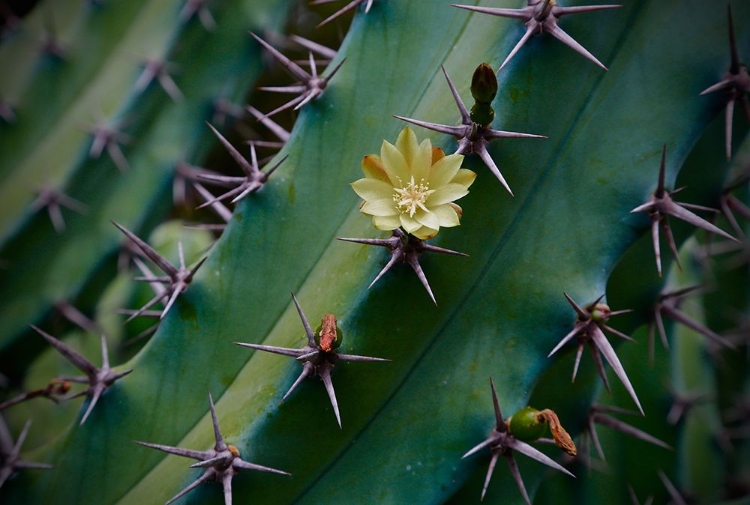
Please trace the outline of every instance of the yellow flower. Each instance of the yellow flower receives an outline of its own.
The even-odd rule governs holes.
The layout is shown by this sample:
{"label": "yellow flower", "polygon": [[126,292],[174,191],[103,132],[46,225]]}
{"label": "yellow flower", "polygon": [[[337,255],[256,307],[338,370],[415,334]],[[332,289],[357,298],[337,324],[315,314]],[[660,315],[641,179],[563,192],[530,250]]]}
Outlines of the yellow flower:
{"label": "yellow flower", "polygon": [[401,227],[408,233],[424,240],[435,236],[441,226],[446,227],[458,226],[462,210],[454,201],[468,194],[468,188],[474,181],[476,174],[470,170],[461,168],[464,156],[456,154],[446,156],[442,149],[432,146],[430,140],[426,139],[420,143],[410,128],[405,127],[399,135],[395,145],[383,140],[380,156],[371,154],[364,157],[362,166],[365,177],[352,183],[353,190],[364,200],[360,208],[363,213],[372,216],[374,227],[383,230],[392,230]]}

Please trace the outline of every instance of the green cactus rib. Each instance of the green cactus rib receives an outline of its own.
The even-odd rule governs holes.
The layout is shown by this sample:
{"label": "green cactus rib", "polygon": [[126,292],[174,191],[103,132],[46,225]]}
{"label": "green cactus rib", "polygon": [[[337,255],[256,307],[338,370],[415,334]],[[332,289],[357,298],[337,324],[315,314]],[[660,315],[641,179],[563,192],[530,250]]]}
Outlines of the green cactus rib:
{"label": "green cactus rib", "polygon": [[[438,68],[443,63],[465,97],[473,68],[483,60],[498,64],[513,36],[515,27],[430,3],[378,2],[366,17],[357,17],[342,50],[347,60],[320,99],[304,108],[284,153],[289,157],[261,193],[241,202],[234,220],[192,285],[139,356],[126,365],[135,371],[107,393],[83,427],[70,429],[59,441],[34,453],[35,460],[52,462],[63,471],[21,476],[8,485],[9,503],[67,503],[85,500],[122,504],[165,501],[197,476],[178,462],[136,447],[132,439],[189,447],[211,446],[211,432],[204,394],[211,390],[226,440],[238,446],[244,457],[294,474],[284,485],[258,474],[236,479],[233,495],[258,503],[438,503],[444,501],[487,462],[480,457],[462,463],[459,456],[484,438],[494,422],[486,378],[493,376],[503,408],[511,413],[523,406],[537,377],[549,364],[546,355],[575,319],[561,294],[567,290],[575,300],[592,300],[601,294],[613,265],[648,224],[628,211],[647,199],[654,187],[661,147],[666,142],[673,152],[668,173],[670,183],[691,147],[719,107],[696,96],[725,67],[724,12],[701,1],[644,1],[601,16],[594,27],[570,19],[581,43],[596,49],[611,71],[593,73],[587,63],[552,41],[537,37],[506,69],[495,105],[498,125],[549,135],[549,139],[492,146],[497,165],[504,166],[517,197],[510,199],[478,162],[466,161],[480,176],[463,204],[463,226],[441,232],[436,244],[470,253],[470,258],[425,258],[423,264],[440,306],[434,307],[411,272],[395,269],[368,292],[364,288],[382,266],[383,252],[333,241],[335,236],[375,236],[368,219],[359,214],[346,184],[360,177],[361,156],[378,150],[382,139],[393,140],[401,126],[389,114],[401,114],[443,122],[455,120],[453,102]],[[233,340],[293,347],[303,337],[288,291],[294,291],[311,321],[334,312],[347,336],[343,351],[392,359],[392,363],[341,367],[334,371],[344,430],[339,431],[321,384],[308,380],[281,406],[278,401],[299,372],[295,363],[268,354],[238,352]],[[206,485],[191,498],[221,502],[220,491]],[[539,478],[540,468],[525,466],[527,486]],[[736,19],[750,19],[748,6],[736,3]],[[521,497],[505,486],[508,503],[521,503]],[[434,141],[450,149],[450,140],[431,135]]]}
{"label": "green cactus rib", "polygon": [[[109,6],[94,7],[85,2],[57,2],[53,0],[42,3],[29,20],[22,23],[10,44],[2,46],[0,58],[14,61],[11,69],[29,62],[35,63],[27,71],[5,72],[0,80],[0,96],[14,107],[17,118],[13,123],[0,125],[0,149],[4,154],[0,162],[0,238],[3,242],[18,225],[20,212],[33,198],[32,190],[41,185],[59,186],[69,177],[81,152],[81,145],[88,142],[87,127],[98,121],[99,114],[110,116],[121,109],[132,92],[132,80],[138,71],[139,59],[154,49],[159,51],[170,42],[178,1],[153,1],[115,2]],[[41,51],[47,24],[51,24],[66,50],[64,61],[54,61]],[[63,15],[60,7],[75,11]],[[16,47],[15,40],[23,41],[23,47]],[[66,24],[62,24],[67,18],[73,18]]]}
{"label": "green cactus rib", "polygon": [[[0,364],[6,372],[15,372],[20,364],[18,351],[29,342],[27,323],[38,321],[55,302],[74,297],[105,263],[106,256],[112,253],[123,238],[110,222],[115,220],[136,231],[152,225],[154,217],[162,215],[171,203],[167,188],[178,160],[199,163],[216,141],[205,121],[211,119],[212,100],[221,97],[238,101],[257,79],[262,69],[260,47],[251,45],[247,31],[269,23],[277,6],[286,4],[276,1],[263,3],[235,0],[226,3],[214,14],[226,20],[209,34],[198,24],[190,25],[181,36],[162,47],[158,44],[150,50],[161,52],[180,66],[179,83],[185,98],[177,104],[155,83],[139,96],[129,96],[122,116],[134,120],[131,126],[136,138],[126,151],[130,170],[121,174],[105,154],[98,160],[88,159],[89,140],[72,142],[78,155],[72,160],[54,151],[57,139],[44,146],[41,164],[56,167],[58,163],[73,163],[64,191],[87,204],[86,214],[78,215],[64,210],[67,226],[66,232],[59,235],[53,230],[44,211],[19,220],[18,229],[0,251],[5,267],[0,276],[0,317],[4,322],[0,331]],[[135,66],[126,65],[128,77],[120,76],[130,94],[137,75]],[[71,104],[73,110],[95,111],[94,95],[85,99],[88,109],[81,103]],[[109,81],[111,75],[103,75],[94,87]],[[169,13],[174,24],[178,22],[176,10]],[[120,69],[115,65],[112,70],[117,76]],[[134,30],[144,28],[135,23]],[[12,191],[4,186],[0,191]]]}

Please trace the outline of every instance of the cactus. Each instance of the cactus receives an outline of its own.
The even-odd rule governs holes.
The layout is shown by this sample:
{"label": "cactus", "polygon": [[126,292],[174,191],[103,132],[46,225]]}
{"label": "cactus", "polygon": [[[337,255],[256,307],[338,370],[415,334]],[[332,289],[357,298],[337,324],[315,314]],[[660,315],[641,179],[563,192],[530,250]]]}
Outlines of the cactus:
{"label": "cactus", "polygon": [[[747,320],[748,125],[743,114],[725,113],[726,104],[747,103],[746,90],[699,95],[731,74],[743,75],[736,59],[750,53],[750,5],[737,0],[726,6],[696,0],[628,1],[620,8],[563,17],[555,1],[533,2],[555,34],[532,37],[516,21],[481,12],[511,6],[492,0],[470,9],[433,1],[303,2],[288,0],[156,1],[83,3],[42,1],[1,41],[0,61],[17,70],[0,77],[4,124],[0,124],[0,370],[5,378],[0,430],[0,493],[3,503],[163,503],[179,495],[177,503],[475,503],[673,503],[747,501]],[[398,138],[404,119],[419,140],[430,139],[434,161],[459,150],[476,178],[461,202],[460,226],[414,236],[378,225],[350,185],[376,166],[370,156]],[[570,432],[566,452],[541,444],[548,431],[517,424],[536,412],[555,412],[551,432]],[[119,378],[102,389],[89,375],[88,388],[55,380],[77,374],[69,359]],[[228,221],[215,244],[209,231],[177,229],[173,220],[204,222],[210,214],[208,206]],[[297,63],[281,34],[285,30],[313,38]],[[169,189],[187,179],[198,188],[174,206]],[[352,20],[335,57],[316,43],[329,42]],[[264,89],[302,93],[282,102]],[[264,159],[277,138],[285,142],[279,153]],[[90,138],[77,129],[101,119]],[[295,84],[278,67],[278,61],[292,67]],[[566,45],[597,55],[593,64]],[[504,141],[505,130],[533,133]],[[197,459],[195,467],[163,451]],[[128,261],[118,272],[118,245]],[[510,464],[493,467],[501,453]],[[307,321],[323,320],[314,332]]]}

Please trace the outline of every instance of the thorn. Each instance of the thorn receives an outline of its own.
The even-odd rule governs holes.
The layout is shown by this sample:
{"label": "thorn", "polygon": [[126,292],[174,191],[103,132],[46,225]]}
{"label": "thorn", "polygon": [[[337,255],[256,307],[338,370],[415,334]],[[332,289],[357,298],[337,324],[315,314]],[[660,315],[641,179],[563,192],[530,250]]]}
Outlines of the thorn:
{"label": "thorn", "polygon": [[493,403],[496,421],[493,430],[485,440],[467,452],[462,459],[471,455],[486,447],[490,448],[492,456],[481,494],[481,499],[484,498],[498,458],[502,454],[508,463],[510,471],[526,503],[531,504],[524,484],[514,457],[514,450],[552,468],[574,477],[571,473],[547,456],[531,446],[513,437],[508,430],[506,423],[503,419],[493,381],[490,377],[490,383],[493,399]]}
{"label": "thorn", "polygon": [[214,448],[206,451],[200,451],[139,441],[135,441],[137,444],[171,454],[194,459],[199,462],[190,466],[193,468],[204,468],[204,473],[196,480],[166,502],[168,504],[178,499],[194,489],[203,482],[214,480],[222,482],[224,493],[225,505],[231,505],[231,480],[238,471],[244,469],[286,475],[292,475],[283,471],[247,462],[241,458],[239,450],[235,447],[225,443],[220,429],[212,397],[209,391],[209,402],[215,441]]}
{"label": "thorn", "polygon": [[606,71],[606,67],[587,50],[561,29],[558,25],[558,21],[563,15],[581,13],[622,7],[622,5],[603,5],[564,7],[547,2],[529,1],[528,6],[517,9],[481,7],[451,4],[452,6],[475,12],[519,20],[526,26],[526,32],[499,68],[498,73],[506,65],[527,41],[534,35],[544,33],[549,33],[558,40],[562,42],[601,68]]}
{"label": "thorn", "polygon": [[[285,400],[305,378],[316,375],[322,379],[340,429],[342,425],[337,401],[331,377],[331,372],[338,361],[390,361],[385,359],[363,356],[344,354],[339,354],[335,347],[328,351],[324,350],[315,340],[315,335],[294,293],[292,293],[292,298],[305,331],[308,342],[304,348],[298,349],[270,346],[258,344],[236,342],[234,344],[258,350],[293,357],[303,364],[303,370],[288,391],[282,396],[281,403]],[[332,331],[336,333],[335,321],[334,317],[334,327]]]}
{"label": "thorn", "polygon": [[216,23],[207,5],[207,0],[186,0],[185,4],[180,12],[179,17],[181,23],[185,24],[195,17],[197,17],[205,29],[210,32],[215,30],[216,26]]}
{"label": "thorn", "polygon": [[311,74],[285,56],[264,40],[250,31],[250,35],[256,40],[291,74],[301,83],[298,85],[294,85],[283,88],[260,88],[261,90],[276,92],[300,93],[300,95],[271,112],[264,115],[263,118],[266,118],[284,110],[294,107],[295,111],[321,95],[327,86],[328,82],[336,73],[340,68],[344,61],[343,59],[329,71],[327,77],[318,76],[314,63],[311,64]]}
{"label": "thorn", "polygon": [[134,86],[136,93],[142,93],[155,79],[174,102],[181,102],[184,96],[170,75],[170,67],[174,67],[170,63],[159,60],[147,59],[143,64],[143,69]]}
{"label": "thorn", "polygon": [[[668,243],[674,259],[679,267],[679,259],[669,220],[670,216],[674,217],[714,234],[736,241],[737,239],[688,210],[687,207],[697,207],[693,205],[673,201],[672,196],[677,190],[670,192],[665,189],[665,161],[666,145],[663,146],[662,156],[657,187],[649,201],[631,210],[630,213],[648,212],[651,221],[652,241],[656,258],[657,272],[662,276],[662,268],[658,227],[660,222],[667,236]],[[703,210],[715,210],[704,207],[698,207]]]}
{"label": "thorn", "polygon": [[583,346],[588,344],[600,376],[609,391],[609,386],[600,355],[604,357],[630,395],[639,410],[643,414],[642,408],[634,390],[614,350],[604,334],[605,331],[628,340],[633,339],[612,328],[606,324],[611,317],[628,312],[629,311],[611,311],[608,305],[600,303],[604,295],[600,296],[592,303],[583,308],[574,301],[567,293],[563,293],[565,297],[576,313],[577,320],[572,330],[553,348],[548,357],[555,353],[566,343],[574,337],[578,338],[578,349],[574,368],[573,381],[575,378]]}
{"label": "thorn", "polygon": [[88,132],[92,137],[92,143],[89,152],[89,158],[96,159],[100,158],[105,149],[113,162],[120,172],[127,172],[130,168],[120,146],[129,144],[132,140],[131,136],[121,132],[115,125],[109,125],[104,117],[100,117],[95,125],[88,128]]}
{"label": "thorn", "polygon": [[65,207],[79,214],[85,214],[87,211],[87,206],[78,200],[68,196],[60,191],[51,188],[43,187],[36,191],[37,197],[31,204],[32,212],[36,212],[46,207],[50,219],[56,232],[61,235],[66,229],[66,225],[62,215],[62,208]]}
{"label": "thorn", "polygon": [[[194,275],[207,258],[202,259],[191,269],[186,268],[183,257],[180,262],[180,268],[176,268],[144,241],[123,226],[113,221],[114,225],[121,231],[150,259],[170,278],[164,280],[168,285],[162,290],[155,287],[156,296],[125,321],[128,322],[142,314],[148,309],[166,297],[167,303],[161,313],[160,319],[164,317],[180,294],[186,291],[193,279]],[[154,285],[159,279],[152,276],[149,270],[146,274],[146,279]]]}
{"label": "thorn", "polygon": [[0,415],[0,455],[3,455],[0,459],[0,489],[4,485],[6,481],[21,470],[28,469],[52,469],[53,465],[24,461],[20,456],[20,450],[26,438],[31,424],[31,419],[26,422],[16,442],[14,443],[7,425]]}
{"label": "thorn", "polygon": [[114,372],[110,367],[105,336],[101,335],[102,361],[101,368],[95,366],[74,350],[62,342],[34,325],[29,326],[38,333],[66,359],[73,365],[84,373],[86,377],[60,378],[74,382],[88,383],[88,388],[83,392],[89,399],[89,404],[79,424],[82,425],[86,420],[103,393],[113,385],[116,381],[132,372],[132,369],[122,372]]}
{"label": "thorn", "polygon": [[285,161],[286,156],[280,159],[276,164],[266,171],[262,171],[259,166],[254,144],[250,144],[251,162],[249,162],[232,146],[230,142],[211,125],[207,123],[209,127],[242,170],[245,177],[230,177],[219,175],[198,173],[195,177],[209,183],[234,186],[232,189],[218,197],[212,198],[197,207],[203,208],[232,197],[232,203],[235,203],[246,196],[259,190],[264,186],[270,175]]}
{"label": "thorn", "polygon": [[700,95],[712,93],[720,90],[725,92],[726,101],[725,116],[725,147],[727,160],[731,160],[732,131],[734,104],[738,100],[742,103],[746,118],[750,122],[750,107],[747,96],[750,91],[750,78],[747,67],[741,64],[738,52],[732,17],[731,5],[727,4],[727,18],[730,53],[730,63],[729,67],[720,81],[704,90]]}
{"label": "thorn", "polygon": [[[316,28],[319,28],[359,6],[361,4],[366,2],[365,14],[369,13],[369,12],[374,0],[352,0],[346,5],[317,25]],[[320,5],[333,2],[338,0],[315,0],[309,3],[311,5]]]}
{"label": "thorn", "polygon": [[406,263],[410,265],[433,302],[438,305],[419,262],[419,258],[423,253],[428,251],[453,255],[466,256],[466,254],[451,250],[429,245],[424,241],[397,228],[388,239],[375,239],[353,238],[336,237],[337,240],[384,247],[390,250],[391,258],[385,266],[371,283],[370,287],[378,280],[394,265],[400,263]]}
{"label": "thorn", "polygon": [[435,131],[451,135],[455,137],[458,143],[456,154],[477,154],[494,175],[513,197],[513,193],[487,150],[487,146],[490,140],[501,138],[547,138],[539,135],[495,130],[488,125],[480,125],[472,121],[470,114],[445,68],[441,66],[447,82],[461,116],[461,126],[444,125],[436,123],[430,123],[396,115],[397,119]]}

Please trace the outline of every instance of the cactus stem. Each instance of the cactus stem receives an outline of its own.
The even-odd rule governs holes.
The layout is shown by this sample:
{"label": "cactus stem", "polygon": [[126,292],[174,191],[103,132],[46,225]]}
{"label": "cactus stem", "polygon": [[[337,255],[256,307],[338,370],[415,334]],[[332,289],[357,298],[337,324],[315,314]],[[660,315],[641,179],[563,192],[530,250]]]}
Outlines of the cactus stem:
{"label": "cactus stem", "polygon": [[546,138],[546,136],[497,130],[474,123],[467,108],[462,100],[444,67],[441,67],[455,101],[461,115],[461,125],[453,126],[427,122],[396,115],[394,115],[397,119],[429,129],[454,136],[458,142],[457,154],[478,154],[485,164],[511,195],[513,194],[509,186],[487,150],[490,140],[502,138]]}
{"label": "cactus stem", "polygon": [[64,399],[71,399],[83,395],[89,396],[89,405],[78,425],[82,425],[87,419],[103,393],[113,385],[116,381],[132,372],[132,369],[121,372],[114,372],[110,366],[106,340],[105,336],[101,335],[102,365],[99,369],[74,350],[62,342],[34,325],[29,326],[38,333],[73,365],[86,374],[85,376],[67,377],[61,377],[60,379],[78,383],[88,383],[88,388],[82,392]]}
{"label": "cactus stem", "polygon": [[409,264],[412,268],[435,305],[437,305],[436,300],[425,275],[418,260],[421,254],[428,251],[461,256],[468,256],[467,254],[431,245],[398,228],[393,230],[392,236],[387,239],[373,239],[336,237],[338,240],[369,245],[385,247],[390,250],[391,258],[370,284],[368,290],[394,265],[400,263]]}
{"label": "cactus stem", "polygon": [[[352,1],[318,24],[316,27],[319,28],[324,25],[361,5],[366,2],[365,10],[365,14],[369,13],[374,0],[352,0]],[[339,0],[315,0],[309,3],[311,5],[320,5],[330,3]]]}
{"label": "cactus stem", "polygon": [[292,357],[303,364],[303,370],[290,388],[281,399],[282,403],[297,387],[306,377],[317,375],[322,379],[340,429],[342,427],[338,403],[331,379],[331,373],[335,365],[340,361],[365,362],[387,362],[391,360],[380,358],[338,353],[335,348],[328,351],[324,350],[316,341],[315,335],[294,293],[292,293],[292,298],[305,331],[308,342],[306,346],[300,349],[271,346],[258,344],[234,342],[238,345],[266,352]]}
{"label": "cactus stem", "polygon": [[662,267],[658,229],[660,222],[667,236],[669,246],[676,263],[680,267],[677,249],[669,221],[669,216],[675,217],[695,226],[730,240],[738,240],[709,222],[693,213],[689,209],[717,212],[717,210],[697,205],[676,202],[672,199],[672,195],[678,192],[681,188],[670,192],[665,189],[665,165],[666,143],[663,148],[657,188],[649,201],[631,210],[630,213],[643,212],[648,212],[651,221],[652,239],[655,255],[658,274],[662,277]]}
{"label": "cactus stem", "polygon": [[[172,265],[162,256],[141,239],[118,223],[112,223],[140,248],[139,249],[163,271],[167,274],[168,279],[155,277],[147,270],[143,280],[150,282],[157,295],[140,309],[131,315],[126,321],[126,323],[141,315],[153,305],[166,298],[167,301],[160,317],[162,319],[172,306],[179,295],[186,290],[192,281],[194,275],[207,258],[206,256],[190,269],[186,267],[182,251],[182,245],[178,243],[180,260],[180,267],[178,268]],[[160,289],[155,287],[159,281],[168,284]]]}
{"label": "cactus stem", "polygon": [[264,87],[258,88],[265,91],[288,93],[300,93],[297,97],[263,116],[265,118],[292,107],[297,110],[321,95],[327,86],[329,80],[337,73],[344,61],[343,59],[330,70],[327,77],[318,76],[317,68],[311,52],[309,53],[310,69],[309,73],[281,53],[268,43],[250,31],[251,36],[256,40],[298,80],[300,84],[281,87]]}
{"label": "cactus stem", "polygon": [[236,177],[199,173],[195,176],[200,180],[225,186],[234,186],[232,189],[218,197],[210,199],[197,207],[199,209],[209,206],[216,202],[232,197],[231,203],[235,203],[248,195],[257,191],[263,187],[272,173],[285,161],[286,156],[280,159],[276,164],[266,171],[260,169],[254,144],[250,144],[251,163],[247,161],[232,144],[211,125],[207,124],[244,172],[245,177]]}
{"label": "cactus stem", "polygon": [[174,502],[204,482],[211,481],[222,481],[224,492],[225,505],[232,505],[231,480],[242,469],[285,475],[292,475],[284,471],[247,462],[242,459],[236,447],[226,444],[220,429],[212,397],[209,391],[210,410],[215,440],[214,448],[206,451],[200,451],[139,441],[134,442],[140,445],[183,457],[195,459],[199,462],[194,464],[190,468],[201,468],[205,469],[201,476],[166,502],[165,505]]}
{"label": "cactus stem", "polygon": [[170,75],[170,67],[174,66],[168,62],[152,59],[146,59],[143,65],[143,69],[134,86],[137,93],[143,92],[155,78],[160,85],[173,101],[180,102],[184,97],[182,93]]}
{"label": "cactus stem", "polygon": [[9,430],[3,418],[0,416],[0,456],[0,488],[1,488],[7,480],[21,470],[30,469],[52,469],[53,465],[25,461],[20,458],[20,450],[26,438],[31,424],[31,419],[26,422],[16,442],[14,444]]}
{"label": "cactus stem", "polygon": [[206,30],[210,32],[215,30],[216,26],[216,22],[207,6],[207,0],[186,0],[184,5],[179,14],[180,23],[186,24],[196,16]]}
{"label": "cactus stem", "polygon": [[486,447],[490,448],[492,456],[482,491],[481,497],[483,501],[497,461],[500,455],[506,459],[513,477],[526,503],[532,505],[530,500],[514,457],[514,450],[574,478],[574,475],[553,460],[530,445],[515,438],[510,433],[506,422],[503,418],[493,381],[490,377],[490,381],[495,417],[495,426],[487,439],[474,447],[461,457],[463,459]]}
{"label": "cactus stem", "polygon": [[600,61],[558,26],[558,20],[564,15],[618,8],[623,5],[602,5],[563,7],[559,6],[553,1],[528,0],[528,6],[518,9],[482,7],[452,4],[452,6],[476,12],[497,16],[516,19],[522,22],[526,27],[526,32],[501,65],[498,72],[507,64],[526,42],[534,34],[548,33],[603,69],[608,70]]}
{"label": "cactus stem", "polygon": [[87,210],[87,206],[78,200],[70,197],[58,190],[50,188],[44,187],[36,191],[37,197],[31,204],[32,211],[36,212],[46,207],[49,217],[56,232],[59,234],[65,232],[66,226],[62,213],[62,206],[80,214],[85,214]]}
{"label": "cactus stem", "polygon": [[611,311],[607,305],[599,303],[604,295],[583,309],[565,292],[564,296],[577,314],[577,320],[573,328],[553,349],[548,355],[549,358],[574,337],[579,341],[573,375],[573,381],[575,379],[582,350],[584,345],[588,345],[600,376],[609,391],[609,385],[601,358],[603,356],[624,386],[642,414],[643,410],[625,371],[619,359],[604,333],[606,331],[626,340],[633,341],[630,337],[612,328],[606,324],[610,317],[623,313],[628,311]]}
{"label": "cactus stem", "polygon": [[727,4],[727,9],[729,42],[730,50],[730,64],[721,81],[705,89],[699,95],[703,95],[718,91],[724,91],[727,103],[725,110],[725,146],[727,161],[731,158],[733,115],[735,102],[740,101],[747,120],[750,121],[750,102],[747,95],[750,91],[750,78],[747,67],[741,64],[738,52],[732,16],[731,5]]}

